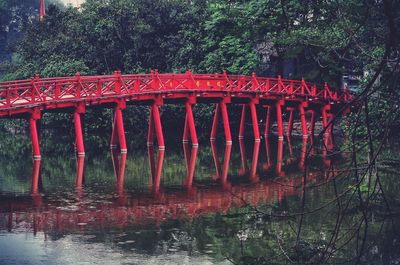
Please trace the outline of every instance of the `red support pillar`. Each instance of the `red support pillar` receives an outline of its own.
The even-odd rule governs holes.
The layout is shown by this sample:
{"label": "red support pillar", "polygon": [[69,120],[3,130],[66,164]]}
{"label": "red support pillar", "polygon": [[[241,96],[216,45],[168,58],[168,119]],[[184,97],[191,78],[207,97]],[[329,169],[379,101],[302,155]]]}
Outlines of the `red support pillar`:
{"label": "red support pillar", "polygon": [[39,160],[34,160],[33,163],[33,172],[32,177],[31,190],[31,194],[38,194],[39,188],[37,187],[39,187],[40,169],[40,165],[41,161]]}
{"label": "red support pillar", "polygon": [[118,141],[117,134],[117,120],[115,114],[114,117],[113,122],[112,133],[110,143],[110,148],[112,149],[116,149],[117,147],[117,139]]}
{"label": "red support pillar", "polygon": [[163,135],[162,126],[159,111],[159,107],[157,104],[153,104],[153,115],[155,126],[155,128],[157,139],[159,150],[165,150],[164,136]]}
{"label": "red support pillar", "polygon": [[305,103],[301,103],[299,104],[300,120],[301,118],[302,134],[303,138],[307,138],[308,136],[307,124],[306,120],[305,111],[304,109],[307,105]]}
{"label": "red support pillar", "polygon": [[121,105],[118,105],[115,109],[115,118],[117,122],[116,121],[119,142],[122,155],[127,153],[127,147],[125,133],[123,119],[122,112],[122,108],[125,108],[125,101],[124,103],[121,107]]}
{"label": "red support pillar", "polygon": [[226,103],[225,102],[221,102],[220,104],[222,116],[224,128],[226,143],[228,145],[232,145],[232,140],[230,128],[229,118],[227,110]]}
{"label": "red support pillar", "polygon": [[267,137],[268,137],[269,133],[270,124],[271,116],[271,106],[266,106],[267,110],[266,115],[266,120],[265,125],[264,136]]}
{"label": "red support pillar", "polygon": [[242,107],[241,119],[240,124],[239,135],[239,139],[243,139],[244,137],[245,126],[246,114],[246,108],[247,108],[246,104],[243,104]]}
{"label": "red support pillar", "polygon": [[[193,115],[192,106],[190,103],[186,103],[186,118],[187,124],[189,128],[192,145],[194,147],[198,147],[198,140],[196,131],[194,118]],[[185,126],[186,128],[186,123]]]}
{"label": "red support pillar", "polygon": [[81,113],[84,113],[84,105],[79,105],[75,111],[74,114],[74,124],[75,128],[76,144],[76,148],[78,157],[84,157],[85,155],[84,143],[83,138],[82,130],[81,117]]}
{"label": "red support pillar", "polygon": [[258,122],[256,107],[254,102],[250,102],[249,105],[251,112],[252,121],[253,127],[253,131],[255,142],[260,142],[260,136]]}
{"label": "red support pillar", "polygon": [[126,162],[127,154],[121,152],[121,153],[118,170],[117,181],[117,190],[121,193],[123,190],[124,182],[125,170],[126,166]]}
{"label": "red support pillar", "polygon": [[155,195],[158,195],[159,193],[161,181],[161,178],[163,166],[164,157],[165,153],[165,149],[160,149],[160,145],[158,154],[155,178],[153,184],[153,190],[152,190]]}
{"label": "red support pillar", "polygon": [[84,156],[79,156],[77,157],[76,170],[77,170],[76,175],[76,179],[75,186],[78,188],[82,187],[84,176]]}
{"label": "red support pillar", "polygon": [[292,136],[293,121],[293,117],[294,113],[293,108],[288,108],[288,109],[290,112],[289,118],[287,126],[287,131],[286,133],[288,137]]}
{"label": "red support pillar", "polygon": [[41,160],[41,155],[40,151],[39,138],[37,128],[37,120],[41,119],[40,118],[40,111],[36,111],[36,109],[32,114],[29,120],[30,126],[30,132],[32,144],[33,161],[34,160]]}
{"label": "red support pillar", "polygon": [[279,140],[283,140],[283,122],[281,106],[283,105],[283,101],[282,100],[278,100],[276,104],[276,114],[278,134],[278,138]]}
{"label": "red support pillar", "polygon": [[160,150],[165,150],[164,136],[163,135],[162,126],[159,111],[159,107],[157,103],[153,103],[150,108],[150,113],[148,131],[148,137],[147,146],[153,146],[154,132],[155,130],[159,149]]}
{"label": "red support pillar", "polygon": [[211,134],[210,137],[210,141],[215,141],[217,134],[218,125],[220,112],[220,104],[216,104],[216,107],[213,121]]}

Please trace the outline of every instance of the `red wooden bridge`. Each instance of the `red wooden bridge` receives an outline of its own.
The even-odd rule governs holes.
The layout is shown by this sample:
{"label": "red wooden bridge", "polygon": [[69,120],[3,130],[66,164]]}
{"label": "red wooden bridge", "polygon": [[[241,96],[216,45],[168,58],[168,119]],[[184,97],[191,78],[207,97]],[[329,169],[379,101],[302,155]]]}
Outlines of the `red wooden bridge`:
{"label": "red wooden bridge", "polygon": [[[327,84],[321,85],[308,83],[303,80],[287,80],[280,77],[276,78],[259,77],[254,74],[250,76],[221,74],[193,74],[190,70],[183,74],[159,74],[157,70],[147,74],[131,74],[123,75],[117,71],[113,75],[93,76],[82,76],[78,73],[72,77],[42,78],[36,77],[26,80],[0,82],[0,118],[25,117],[29,119],[33,151],[33,158],[37,160],[41,159],[37,126],[37,122],[41,117],[42,113],[48,111],[59,111],[72,108],[76,135],[76,147],[78,156],[85,156],[84,141],[82,133],[81,116],[85,111],[87,107],[98,105],[115,108],[115,116],[110,146],[114,148],[119,144],[122,154],[127,152],[122,110],[129,104],[146,104],[150,106],[150,112],[148,132],[148,145],[153,145],[153,136],[155,131],[157,143],[160,150],[165,149],[164,139],[159,109],[164,104],[184,104],[186,108],[186,116],[183,141],[187,143],[190,137],[193,147],[198,146],[197,134],[192,106],[197,103],[215,104],[216,106],[210,140],[215,140],[220,115],[222,118],[226,142],[229,146],[232,141],[227,104],[242,104],[242,113],[240,125],[239,138],[244,138],[246,111],[250,110],[255,142],[261,141],[256,106],[261,105],[266,108],[266,121],[264,135],[270,134],[270,125],[273,117],[277,124],[277,132],[279,139],[283,139],[284,133],[282,111],[286,110],[290,112],[287,130],[287,134],[291,134],[295,113],[300,118],[303,138],[314,134],[314,125],[317,118],[322,117],[323,126],[329,134],[332,129],[329,120],[352,99],[347,89],[332,89]],[[311,113],[308,127],[306,117],[306,111]]]}

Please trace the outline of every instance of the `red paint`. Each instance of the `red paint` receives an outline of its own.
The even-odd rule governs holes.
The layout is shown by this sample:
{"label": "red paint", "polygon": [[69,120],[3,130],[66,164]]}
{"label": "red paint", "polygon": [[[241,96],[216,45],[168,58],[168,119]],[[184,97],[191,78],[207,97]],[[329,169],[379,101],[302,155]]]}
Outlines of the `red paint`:
{"label": "red paint", "polygon": [[44,0],[40,0],[40,21],[43,21],[44,20],[45,12],[45,7]]}
{"label": "red paint", "polygon": [[120,146],[121,153],[127,153],[127,147],[125,134],[124,125],[121,107],[119,107],[119,106],[115,108],[115,116],[118,133],[118,138]]}
{"label": "red paint", "polygon": [[33,162],[32,179],[31,188],[31,192],[34,196],[34,194],[38,194],[38,187],[40,175],[40,165],[41,161],[39,160],[34,160]]}
{"label": "red paint", "polygon": [[81,120],[80,112],[76,111],[74,113],[74,122],[75,130],[76,144],[76,148],[78,157],[83,157],[85,156],[85,152],[83,138]]}
{"label": "red paint", "polygon": [[299,105],[299,110],[301,123],[302,133],[303,138],[306,137],[308,137],[308,132],[306,119],[305,112],[304,107],[305,109],[306,104],[302,103],[300,104]]}
{"label": "red paint", "polygon": [[[159,149],[165,149],[164,137],[158,108],[164,101],[177,102],[187,101],[186,133],[184,140],[188,138],[188,128],[194,145],[198,144],[193,114],[192,106],[199,99],[207,103],[219,102],[215,112],[210,140],[215,140],[217,134],[218,120],[221,112],[226,143],[232,144],[227,104],[231,104],[231,98],[238,102],[249,102],[253,124],[253,131],[256,142],[260,139],[257,119],[256,104],[267,104],[276,107],[276,115],[279,139],[283,139],[282,107],[285,103],[283,99],[289,97],[290,101],[302,105],[307,100],[312,100],[315,109],[322,108],[324,126],[328,125],[328,116],[327,112],[330,106],[342,106],[351,101],[351,96],[347,89],[342,90],[330,88],[327,84],[320,85],[294,80],[259,77],[254,74],[250,76],[221,74],[194,74],[189,71],[183,74],[161,74],[156,70],[149,74],[123,75],[118,71],[111,75],[89,76],[81,76],[79,72],[75,76],[69,77],[40,78],[38,74],[32,79],[0,82],[0,117],[10,117],[31,114],[30,127],[34,159],[40,159],[39,139],[37,133],[36,122],[40,117],[40,111],[58,110],[68,108],[74,108],[78,110],[74,114],[77,150],[80,155],[84,155],[84,148],[80,116],[86,106],[118,104],[116,111],[110,146],[115,147],[117,135],[122,152],[126,152],[126,142],[121,109],[127,102],[136,103],[144,103],[153,102],[150,113],[148,137],[148,145],[153,145],[153,134],[155,130]],[[265,135],[269,134],[271,107],[267,107],[267,113]],[[244,112],[246,107],[243,107],[239,137],[244,136]],[[305,117],[301,114],[303,136],[307,135]],[[41,0],[41,16],[44,16],[44,1]],[[305,108],[301,107],[298,112],[303,112]],[[331,126],[328,133],[333,131]]]}
{"label": "red paint", "polygon": [[283,140],[283,122],[281,106],[283,105],[283,102],[281,100],[276,103],[276,113],[277,125],[277,129],[278,139]]}
{"label": "red paint", "polygon": [[241,119],[240,123],[239,134],[239,139],[243,139],[244,137],[245,126],[246,114],[246,108],[247,108],[246,104],[243,104],[242,107]]}
{"label": "red paint", "polygon": [[217,134],[218,125],[220,112],[220,108],[219,104],[216,104],[216,106],[213,120],[212,129],[210,137],[210,141],[215,141]]}
{"label": "red paint", "polygon": [[38,133],[37,128],[37,119],[33,117],[33,114],[32,116],[29,120],[30,124],[30,131],[32,144],[33,158],[35,160],[40,160],[41,158],[40,148],[39,141]]}
{"label": "red paint", "polygon": [[232,140],[230,128],[229,118],[227,110],[226,104],[227,103],[223,102],[221,103],[220,104],[222,117],[224,129],[226,144],[228,145],[232,145]]}
{"label": "red paint", "polygon": [[270,126],[271,114],[271,106],[266,106],[267,111],[266,112],[266,118],[265,127],[264,134],[266,138],[268,137],[269,133]]}
{"label": "red paint", "polygon": [[[185,129],[186,131],[188,126],[190,134],[190,135],[193,147],[197,147],[198,145],[198,140],[196,131],[194,118],[192,109],[192,105],[190,103],[186,103],[186,114]],[[186,137],[187,139],[187,136]]]}
{"label": "red paint", "polygon": [[157,138],[158,146],[160,150],[165,150],[165,146],[163,133],[162,128],[161,120],[159,112],[159,108],[157,104],[153,104],[152,109],[153,107],[153,116],[155,125],[155,129]]}
{"label": "red paint", "polygon": [[255,142],[260,142],[260,136],[258,122],[256,107],[254,102],[250,102],[249,105],[251,112],[252,121],[253,127],[253,131]]}
{"label": "red paint", "polygon": [[84,160],[85,158],[83,156],[77,157],[76,170],[77,170],[76,175],[76,179],[75,186],[78,188],[82,187],[84,178]]}

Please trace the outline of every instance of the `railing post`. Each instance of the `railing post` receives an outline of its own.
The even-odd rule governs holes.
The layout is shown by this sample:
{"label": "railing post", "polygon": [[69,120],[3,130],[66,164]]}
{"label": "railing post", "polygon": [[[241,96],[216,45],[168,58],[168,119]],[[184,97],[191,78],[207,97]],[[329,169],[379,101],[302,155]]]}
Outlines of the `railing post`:
{"label": "railing post", "polygon": [[6,105],[7,107],[11,107],[11,86],[8,86],[6,92]]}
{"label": "railing post", "polygon": [[255,91],[256,91],[259,86],[259,85],[256,74],[254,71],[252,74],[252,90]]}
{"label": "railing post", "polygon": [[96,85],[96,92],[97,96],[101,96],[102,94],[102,89],[100,80],[98,77]]}
{"label": "railing post", "polygon": [[326,82],[324,84],[324,99],[327,99],[328,93],[328,86]]}
{"label": "railing post", "polygon": [[35,82],[36,79],[35,78],[31,78],[31,102],[34,103],[36,101],[35,96],[36,95]]}
{"label": "railing post", "polygon": [[115,71],[114,73],[115,83],[114,88],[114,92],[117,94],[121,94],[121,72],[119,71]]}
{"label": "railing post", "polygon": [[196,85],[193,78],[193,74],[191,70],[190,69],[186,71],[187,78],[188,82],[188,87],[189,89],[193,89],[197,86]]}
{"label": "railing post", "polygon": [[282,91],[282,78],[279,74],[278,77],[278,84],[277,85],[278,89],[278,93],[281,93]]}
{"label": "railing post", "polygon": [[60,89],[60,83],[59,85],[58,81],[56,81],[55,90],[55,94],[54,92],[55,99],[59,99],[60,97],[61,92]]}

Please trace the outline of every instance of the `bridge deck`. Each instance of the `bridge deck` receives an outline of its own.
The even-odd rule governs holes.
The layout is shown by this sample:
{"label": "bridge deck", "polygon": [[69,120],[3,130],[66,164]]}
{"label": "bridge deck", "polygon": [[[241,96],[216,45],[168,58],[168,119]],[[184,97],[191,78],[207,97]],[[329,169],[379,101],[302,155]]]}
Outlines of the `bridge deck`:
{"label": "bridge deck", "polygon": [[350,100],[350,96],[347,90],[333,89],[326,84],[320,85],[308,83],[303,80],[288,80],[280,78],[269,78],[253,76],[218,74],[193,74],[189,72],[182,74],[161,74],[154,72],[149,74],[129,75],[123,75],[116,71],[114,75],[102,76],[80,76],[52,78],[42,78],[36,77],[29,80],[22,80],[6,82],[0,82],[0,117],[11,116],[26,113],[31,113],[34,108],[42,110],[73,107],[82,102],[87,106],[115,103],[122,100],[131,103],[146,102],[173,103],[177,100],[192,97],[199,102],[217,102],[224,98],[233,99],[235,103],[245,103],[250,100],[255,100],[257,104],[266,104],[272,101],[283,99],[301,102],[307,101],[319,104],[341,104]]}

